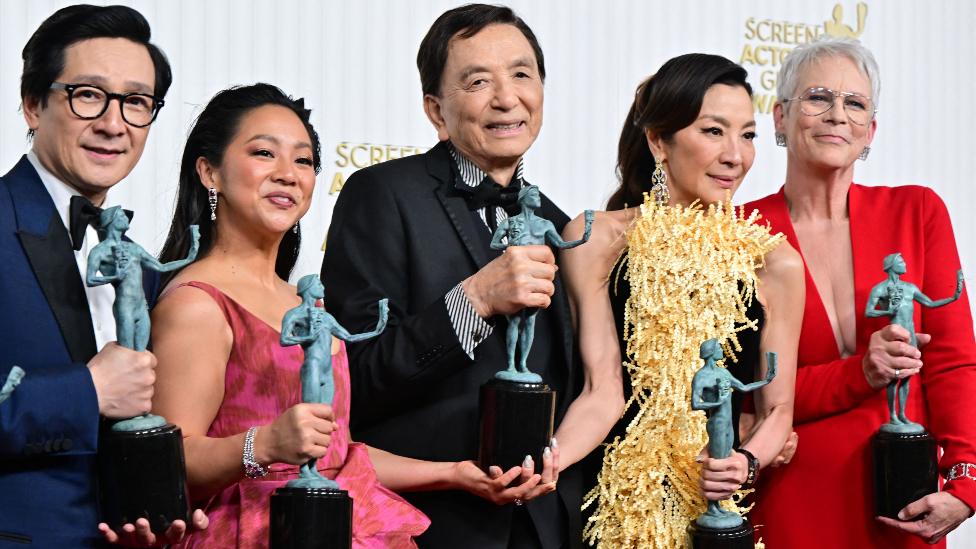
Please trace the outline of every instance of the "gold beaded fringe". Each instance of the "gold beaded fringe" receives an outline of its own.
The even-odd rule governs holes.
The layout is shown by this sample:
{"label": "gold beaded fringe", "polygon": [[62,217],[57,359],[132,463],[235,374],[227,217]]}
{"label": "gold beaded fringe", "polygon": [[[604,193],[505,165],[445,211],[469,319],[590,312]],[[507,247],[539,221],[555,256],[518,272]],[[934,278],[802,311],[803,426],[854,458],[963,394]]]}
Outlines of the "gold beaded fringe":
{"label": "gold beaded fringe", "polygon": [[[762,267],[766,253],[776,247],[784,237],[757,223],[760,217],[757,211],[746,218],[743,211],[723,202],[704,208],[697,202],[686,208],[661,206],[646,196],[639,215],[628,234],[628,262],[625,275],[632,291],[625,308],[624,338],[628,347],[624,364],[633,390],[626,409],[636,406],[637,412],[624,434],[607,446],[597,486],[586,495],[584,509],[594,504],[597,508],[584,529],[584,538],[592,545],[611,548],[679,548],[688,545],[687,526],[707,508],[699,487],[700,465],[694,460],[706,444],[705,413],[690,410],[691,379],[702,363],[698,355],[701,342],[717,337],[726,356],[734,361],[741,348],[736,333],[744,329],[757,329],[756,322],[745,316],[758,284],[756,270]],[[731,500],[723,503],[727,508],[746,513]]]}

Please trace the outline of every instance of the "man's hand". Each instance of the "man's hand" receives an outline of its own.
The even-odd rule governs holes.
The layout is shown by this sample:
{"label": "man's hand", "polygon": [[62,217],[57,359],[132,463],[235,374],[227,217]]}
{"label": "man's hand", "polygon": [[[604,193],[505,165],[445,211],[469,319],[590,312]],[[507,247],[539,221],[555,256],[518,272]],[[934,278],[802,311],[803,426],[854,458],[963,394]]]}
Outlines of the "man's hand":
{"label": "man's hand", "polygon": [[155,357],[148,351],[137,352],[121,346],[114,342],[110,342],[87,363],[96,392],[100,415],[115,419],[129,418],[150,412],[155,378],[154,368],[157,362]]}
{"label": "man's hand", "polygon": [[881,522],[889,526],[920,537],[927,543],[934,544],[938,542],[973,514],[973,510],[966,504],[948,492],[938,492],[926,496],[908,505],[898,513],[900,521],[885,517],[875,517]]}
{"label": "man's hand", "polygon": [[462,286],[464,293],[471,302],[479,316],[486,319],[495,315],[510,315],[529,307],[545,308],[549,306],[554,290],[553,280],[558,269],[551,249],[544,245],[509,246],[501,256],[493,260],[473,275],[463,281]]}
{"label": "man's hand", "polygon": [[[160,547],[164,545],[180,543],[186,532],[186,523],[182,520],[175,520],[163,534],[158,536],[151,531],[149,523],[145,518],[139,518],[134,525],[128,523],[123,526],[120,532],[115,532],[105,523],[99,523],[98,528],[107,542],[114,544],[119,544],[129,547]],[[196,509],[191,516],[191,531],[205,530],[209,524],[209,520],[202,510]]]}

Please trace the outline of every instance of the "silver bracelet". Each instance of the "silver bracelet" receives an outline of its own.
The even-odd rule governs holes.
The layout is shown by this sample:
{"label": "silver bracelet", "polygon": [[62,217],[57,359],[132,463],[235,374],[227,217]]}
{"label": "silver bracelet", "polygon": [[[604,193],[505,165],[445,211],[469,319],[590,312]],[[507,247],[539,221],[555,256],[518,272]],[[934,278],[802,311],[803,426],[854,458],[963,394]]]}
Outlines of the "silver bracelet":
{"label": "silver bracelet", "polygon": [[260,465],[255,459],[254,454],[254,438],[259,427],[255,426],[248,429],[245,437],[242,460],[244,468],[245,474],[248,478],[259,478],[268,475],[268,470]]}
{"label": "silver bracelet", "polygon": [[947,481],[952,481],[961,478],[967,478],[976,481],[976,464],[968,463],[957,463],[949,471],[947,478]]}

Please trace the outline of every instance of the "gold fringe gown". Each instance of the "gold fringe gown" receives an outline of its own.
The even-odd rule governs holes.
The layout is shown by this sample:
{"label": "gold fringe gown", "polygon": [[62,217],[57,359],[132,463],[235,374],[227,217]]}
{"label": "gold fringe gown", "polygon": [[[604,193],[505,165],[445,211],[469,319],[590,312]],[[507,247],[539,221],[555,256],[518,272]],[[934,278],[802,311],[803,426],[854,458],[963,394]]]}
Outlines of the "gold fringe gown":
{"label": "gold fringe gown", "polygon": [[[756,322],[745,315],[759,281],[756,272],[763,264],[763,257],[783,239],[758,223],[757,211],[748,217],[725,202],[705,208],[696,202],[689,207],[659,205],[647,198],[627,236],[628,260],[625,274],[632,290],[625,307],[624,338],[627,344],[624,363],[633,392],[626,408],[636,407],[636,414],[624,433],[607,446],[597,486],[586,496],[584,506],[597,505],[583,533],[588,543],[609,548],[684,548],[689,540],[685,528],[707,508],[699,488],[700,466],[695,460],[707,442],[705,413],[691,411],[691,380],[702,362],[698,356],[700,343],[711,338],[719,339],[728,358],[741,351],[736,332],[756,328]],[[723,504],[742,513],[731,499]]]}

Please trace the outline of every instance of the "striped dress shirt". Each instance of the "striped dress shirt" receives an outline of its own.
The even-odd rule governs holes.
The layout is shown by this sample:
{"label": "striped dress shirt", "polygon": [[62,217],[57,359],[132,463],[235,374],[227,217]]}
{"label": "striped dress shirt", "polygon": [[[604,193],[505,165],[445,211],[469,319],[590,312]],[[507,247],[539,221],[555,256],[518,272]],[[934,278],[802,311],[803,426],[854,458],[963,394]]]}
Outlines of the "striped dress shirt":
{"label": "striped dress shirt", "polygon": [[[492,333],[494,327],[484,319],[480,317],[462,287],[460,282],[445,295],[445,304],[454,329],[462,348],[469,357],[474,360],[474,349]],[[462,183],[473,188],[478,186],[489,175],[458,151],[452,144],[448,143],[448,150],[456,165]],[[495,207],[493,212],[489,212],[489,207],[478,209],[478,215],[484,223],[485,230],[490,231],[486,215],[494,215],[497,227],[509,216],[502,207]],[[511,184],[524,185],[523,172],[523,160],[520,159]]]}

